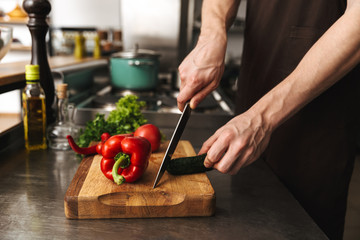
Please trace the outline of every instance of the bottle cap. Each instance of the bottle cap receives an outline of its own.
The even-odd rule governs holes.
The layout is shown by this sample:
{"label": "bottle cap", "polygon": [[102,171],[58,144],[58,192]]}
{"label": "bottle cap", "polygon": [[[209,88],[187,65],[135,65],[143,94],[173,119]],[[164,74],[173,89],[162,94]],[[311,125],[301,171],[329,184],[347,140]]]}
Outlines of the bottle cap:
{"label": "bottle cap", "polygon": [[25,66],[25,79],[28,81],[35,82],[39,81],[39,65],[35,65],[29,64]]}
{"label": "bottle cap", "polygon": [[57,97],[60,99],[65,99],[67,95],[67,88],[68,84],[58,84],[56,90],[57,88]]}

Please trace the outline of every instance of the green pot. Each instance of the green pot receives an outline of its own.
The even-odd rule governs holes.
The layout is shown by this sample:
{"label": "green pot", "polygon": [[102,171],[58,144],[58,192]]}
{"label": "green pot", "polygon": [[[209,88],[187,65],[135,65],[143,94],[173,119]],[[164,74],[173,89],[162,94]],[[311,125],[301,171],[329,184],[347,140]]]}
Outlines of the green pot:
{"label": "green pot", "polygon": [[135,50],[128,52],[123,52],[117,53],[112,55],[110,59],[110,66],[111,82],[113,87],[120,89],[139,90],[138,91],[155,89],[158,84],[158,79],[159,57],[160,55],[155,52],[147,50],[142,50],[135,48]]}

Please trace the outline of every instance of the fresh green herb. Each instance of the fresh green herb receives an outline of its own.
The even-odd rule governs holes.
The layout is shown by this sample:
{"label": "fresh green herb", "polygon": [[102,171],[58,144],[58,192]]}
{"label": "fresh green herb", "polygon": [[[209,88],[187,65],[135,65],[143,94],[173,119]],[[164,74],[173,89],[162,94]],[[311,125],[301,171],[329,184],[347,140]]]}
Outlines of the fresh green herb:
{"label": "fresh green herb", "polygon": [[81,147],[87,147],[91,141],[100,141],[102,133],[107,132],[111,135],[127,133],[132,133],[139,127],[147,122],[140,110],[147,104],[143,101],[138,101],[138,97],[133,95],[128,95],[119,99],[119,100],[116,104],[116,109],[110,112],[108,117],[106,120],[104,114],[97,114],[94,120],[88,121],[85,128],[80,131],[80,135],[78,141],[78,145]]}
{"label": "fresh green herb", "polygon": [[147,121],[142,114],[141,109],[147,104],[143,101],[137,101],[137,97],[133,95],[128,95],[118,100],[116,104],[116,109],[109,114],[107,121],[111,123],[115,123],[116,127],[116,133],[127,133],[135,131],[137,128],[147,122]]}

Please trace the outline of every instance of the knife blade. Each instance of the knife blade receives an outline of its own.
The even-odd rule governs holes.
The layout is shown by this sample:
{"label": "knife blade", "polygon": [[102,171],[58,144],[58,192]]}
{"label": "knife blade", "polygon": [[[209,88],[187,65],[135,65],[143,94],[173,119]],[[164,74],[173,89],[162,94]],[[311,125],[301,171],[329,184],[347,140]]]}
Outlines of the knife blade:
{"label": "knife blade", "polygon": [[176,148],[182,134],[189,118],[191,114],[191,109],[189,105],[189,103],[187,103],[180,117],[169,144],[165,154],[153,185],[153,188],[155,188],[157,184],[160,180],[164,173],[167,167],[169,161],[170,161],[173,154]]}

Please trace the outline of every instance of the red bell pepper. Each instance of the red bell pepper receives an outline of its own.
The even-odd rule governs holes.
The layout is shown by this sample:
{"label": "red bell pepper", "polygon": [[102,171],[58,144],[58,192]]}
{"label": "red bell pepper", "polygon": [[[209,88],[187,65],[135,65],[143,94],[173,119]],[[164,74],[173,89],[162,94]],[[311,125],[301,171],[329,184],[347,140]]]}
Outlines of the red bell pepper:
{"label": "red bell pepper", "polygon": [[146,138],[138,136],[134,138],[133,134],[122,134],[111,136],[107,133],[103,133],[101,137],[101,142],[96,145],[86,148],[82,148],[78,146],[70,135],[66,136],[72,149],[76,152],[80,154],[88,155],[97,153],[103,156],[100,163],[100,169],[107,178],[114,181],[118,184],[122,184],[124,182],[133,182],[139,179],[145,171],[147,167],[151,153],[151,144]]}
{"label": "red bell pepper", "polygon": [[102,145],[111,135],[108,133],[103,133],[101,136],[101,142],[98,144],[93,146],[87,147],[82,148],[77,145],[74,140],[70,135],[67,135],[67,138],[70,146],[76,153],[86,155],[92,155],[97,153],[101,154]]}
{"label": "red bell pepper", "polygon": [[[113,181],[112,170],[115,162],[114,158],[104,158],[104,156],[101,160],[100,164],[100,168],[102,172],[105,176],[107,178]],[[122,169],[119,169],[120,173]]]}
{"label": "red bell pepper", "polygon": [[115,162],[114,158],[118,153],[122,152],[121,143],[126,137],[130,137],[133,135],[131,134],[118,134],[120,135],[116,135],[112,136],[102,143],[101,151],[101,155],[103,156],[100,163],[100,168],[103,174],[109,179],[113,181],[112,173],[112,169]]}
{"label": "red bell pepper", "polygon": [[102,156],[106,158],[113,158],[120,152],[122,152],[121,143],[124,138],[133,136],[133,134],[118,134],[120,135],[116,135],[112,136],[105,141],[102,146],[101,153]]}
{"label": "red bell pepper", "polygon": [[150,142],[146,139],[142,137],[127,137],[122,140],[121,145],[122,152],[116,155],[115,159],[115,163],[112,170],[112,175],[114,182],[119,185],[125,182],[133,182],[139,179],[143,174],[148,166],[149,160],[151,153],[151,146]]}
{"label": "red bell pepper", "polygon": [[[117,154],[123,152],[122,145],[122,141],[128,137],[132,137],[134,135],[130,134],[118,134],[120,135],[115,135],[111,137],[106,141],[102,144],[102,146],[101,153],[103,157],[101,160],[100,164],[100,168],[103,174],[109,179],[113,181],[112,170],[115,162],[114,158],[115,158]],[[123,170],[119,169],[119,173]]]}

